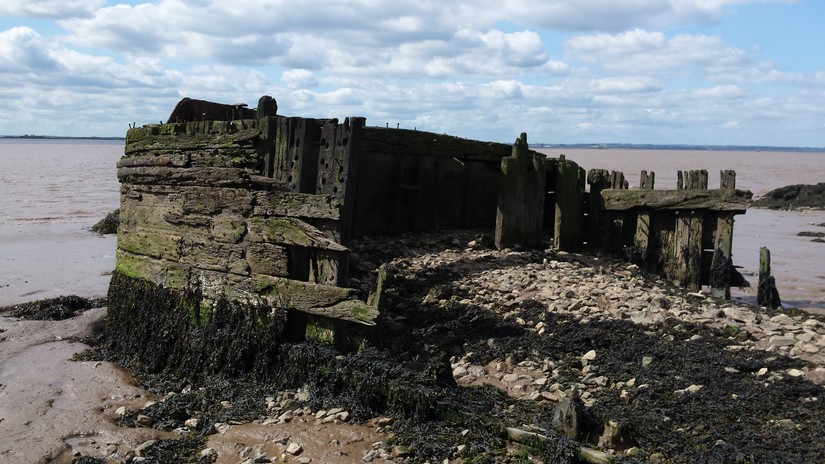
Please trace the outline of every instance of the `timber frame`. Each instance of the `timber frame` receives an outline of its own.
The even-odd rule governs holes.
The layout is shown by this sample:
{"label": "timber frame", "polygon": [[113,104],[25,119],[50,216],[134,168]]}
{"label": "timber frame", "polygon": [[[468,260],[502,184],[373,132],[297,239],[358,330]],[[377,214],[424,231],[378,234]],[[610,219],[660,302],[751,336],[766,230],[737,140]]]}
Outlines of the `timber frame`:
{"label": "timber frame", "polygon": [[350,241],[355,237],[450,229],[494,229],[497,248],[550,244],[558,249],[604,248],[629,251],[648,271],[660,273],[691,289],[710,282],[715,295],[727,296],[733,216],[744,212],[750,204],[750,192],[734,190],[734,172],[724,172],[721,189],[707,191],[707,174],[700,171],[681,173],[678,190],[652,190],[654,175],[642,171],[641,190],[628,190],[623,174],[598,170],[586,171],[562,155],[555,159],[529,149],[525,133],[511,146],[413,130],[366,126],[365,118],[317,119],[279,116],[274,98],[264,96],[260,101],[254,119],[216,120],[192,120],[130,128],[117,174],[122,185],[116,271],[166,287],[198,295],[206,311],[221,298],[256,306],[285,310],[296,339],[303,338],[308,318],[318,318],[337,332],[346,333],[347,323],[373,327],[379,320],[382,278],[367,301],[358,300],[349,285]]}

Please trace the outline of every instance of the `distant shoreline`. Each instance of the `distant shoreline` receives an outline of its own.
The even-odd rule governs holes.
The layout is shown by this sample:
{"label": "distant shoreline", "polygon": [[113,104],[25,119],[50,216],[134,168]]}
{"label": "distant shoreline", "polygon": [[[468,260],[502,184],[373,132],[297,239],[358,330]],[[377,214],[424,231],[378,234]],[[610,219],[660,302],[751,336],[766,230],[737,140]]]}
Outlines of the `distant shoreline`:
{"label": "distant shoreline", "polygon": [[792,147],[770,146],[748,146],[726,145],[695,145],[673,144],[635,144],[615,143],[593,144],[562,144],[540,143],[530,143],[530,148],[555,149],[598,149],[611,150],[624,149],[647,150],[678,150],[701,151],[762,151],[785,152],[820,152],[825,153],[825,147]]}
{"label": "distant shoreline", "polygon": [[11,136],[5,135],[7,136],[0,136],[0,139],[32,140],[118,140],[125,141],[125,137],[113,137],[91,136],[49,136],[31,135]]}

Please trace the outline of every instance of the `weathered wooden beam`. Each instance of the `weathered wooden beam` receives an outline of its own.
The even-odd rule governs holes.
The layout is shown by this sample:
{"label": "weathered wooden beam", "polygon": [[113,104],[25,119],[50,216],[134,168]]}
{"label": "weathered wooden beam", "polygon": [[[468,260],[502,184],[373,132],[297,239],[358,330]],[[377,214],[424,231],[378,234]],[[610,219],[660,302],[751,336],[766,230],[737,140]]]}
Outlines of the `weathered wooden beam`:
{"label": "weathered wooden beam", "polygon": [[586,177],[586,171],[570,160],[560,159],[558,163],[558,168],[556,184],[554,238],[555,248],[566,251],[573,251],[579,249],[583,243],[584,220],[584,197]]}
{"label": "weathered wooden beam", "polygon": [[610,189],[600,192],[607,211],[621,211],[639,207],[648,207],[654,209],[679,210],[705,209],[716,211],[744,212],[750,206],[752,195],[751,191],[734,190],[623,190]]}
{"label": "weathered wooden beam", "polygon": [[635,257],[641,261],[645,261],[649,255],[651,239],[650,241],[651,227],[651,212],[649,208],[639,208],[636,220],[636,230],[634,236],[634,245],[638,254],[639,255]]}
{"label": "weathered wooden beam", "polygon": [[714,241],[714,252],[709,275],[709,281],[712,297],[730,299],[730,277],[733,270],[732,257],[731,258],[734,219],[732,214],[720,214],[717,219],[716,233]]}
{"label": "weathered wooden beam", "polygon": [[654,190],[655,173],[651,171],[649,174],[646,170],[641,170],[639,189],[648,190]]}
{"label": "weathered wooden beam", "polygon": [[289,192],[261,192],[254,192],[254,206],[252,211],[255,216],[287,216],[301,218],[339,220],[341,216],[342,204],[342,199],[336,196]]}
{"label": "weathered wooden beam", "polygon": [[248,289],[242,284],[231,287],[230,292],[234,292],[239,299],[260,299],[267,304],[275,307],[295,310],[310,314],[348,321],[366,325],[374,325],[378,312],[377,308],[359,300],[353,299],[354,290],[335,286],[310,283],[262,275],[252,275]]}
{"label": "weathered wooden beam", "polygon": [[196,168],[192,167],[188,168],[167,166],[125,166],[117,169],[117,176],[121,183],[128,184],[145,184],[191,186],[232,187],[250,185],[250,174],[241,168],[200,167]]}
{"label": "weathered wooden beam", "polygon": [[544,214],[545,176],[544,156],[530,151],[527,142],[526,134],[522,133],[513,145],[512,156],[501,159],[501,168],[502,174],[497,209],[495,235],[495,246],[499,249],[507,248],[514,245],[533,246],[541,241]]}
{"label": "weathered wooden beam", "polygon": [[270,218],[248,218],[248,240],[252,242],[262,242],[321,249],[340,252],[348,251],[348,248],[330,239],[318,229],[296,218],[284,217],[274,217]]}
{"label": "weathered wooden beam", "polygon": [[775,283],[775,279],[771,274],[771,261],[770,250],[765,247],[760,247],[760,255],[758,281],[757,296],[757,303],[761,306],[769,307],[775,309],[781,306],[781,300]]}
{"label": "weathered wooden beam", "polygon": [[588,208],[587,240],[590,247],[607,247],[607,235],[603,232],[608,229],[610,221],[610,214],[604,211],[604,202],[601,195],[602,190],[611,189],[611,184],[610,171],[603,169],[590,169],[587,175],[587,182],[590,186]]}
{"label": "weathered wooden beam", "polygon": [[726,189],[731,190],[735,189],[736,172],[733,170],[721,170],[720,173],[720,189]]}
{"label": "weathered wooden beam", "polygon": [[702,278],[702,257],[703,211],[686,211],[677,217],[674,238],[674,259],[677,266],[677,274],[670,277],[680,285],[693,291],[698,291],[701,287],[700,283]]}

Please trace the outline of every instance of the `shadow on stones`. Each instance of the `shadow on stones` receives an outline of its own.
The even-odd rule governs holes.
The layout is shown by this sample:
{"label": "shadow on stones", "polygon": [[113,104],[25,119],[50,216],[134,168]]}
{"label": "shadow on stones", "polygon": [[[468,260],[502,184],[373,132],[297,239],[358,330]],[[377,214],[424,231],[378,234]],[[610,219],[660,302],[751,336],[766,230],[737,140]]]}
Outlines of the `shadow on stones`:
{"label": "shadow on stones", "polygon": [[[197,307],[198,295],[184,295],[115,272],[110,289],[108,322],[99,357],[115,361],[133,370],[153,392],[180,392],[142,411],[153,427],[169,430],[181,427],[187,418],[200,417],[192,437],[204,437],[217,423],[265,418],[264,397],[286,390],[307,389],[307,406],[315,410],[333,407],[347,408],[356,422],[383,415],[392,417],[397,443],[413,450],[409,462],[438,462],[459,457],[455,449],[462,444],[467,462],[515,462],[516,458],[505,451],[509,444],[505,428],[532,424],[545,429],[547,440],[526,445],[523,452],[547,462],[578,463],[580,442],[595,444],[608,421],[622,429],[627,443],[639,445],[647,456],[658,452],[673,462],[814,462],[824,460],[825,418],[822,387],[803,380],[782,376],[769,381],[753,374],[765,366],[771,373],[805,366],[804,362],[760,351],[736,351],[728,348],[737,341],[721,331],[673,320],[647,327],[614,320],[581,322],[572,316],[549,312],[543,303],[527,300],[511,308],[507,318],[471,304],[459,304],[466,292],[456,284],[468,276],[455,271],[467,262],[430,267],[416,273],[397,260],[388,285],[390,305],[375,343],[348,354],[316,342],[286,343],[284,312],[219,302],[213,312]],[[471,361],[479,365],[510,356],[515,361],[552,359],[560,366],[557,382],[571,386],[582,381],[580,357],[589,350],[597,350],[597,373],[610,379],[607,387],[592,392],[595,403],[582,411],[583,429],[578,443],[555,432],[551,426],[556,403],[513,399],[492,386],[458,387],[451,375],[450,356],[472,352]],[[474,272],[540,262],[546,254],[527,253],[501,259],[484,257],[472,263]],[[548,332],[541,336],[516,324],[515,318],[544,323]],[[636,378],[636,385],[624,395],[610,384]],[[421,304],[432,293],[446,297],[447,305]],[[122,425],[139,425],[134,411],[121,418]],[[703,386],[696,394],[676,394],[690,385]],[[616,462],[641,462],[642,457],[616,456]],[[362,264],[381,260],[362,252]],[[167,462],[186,459],[183,451]]]}

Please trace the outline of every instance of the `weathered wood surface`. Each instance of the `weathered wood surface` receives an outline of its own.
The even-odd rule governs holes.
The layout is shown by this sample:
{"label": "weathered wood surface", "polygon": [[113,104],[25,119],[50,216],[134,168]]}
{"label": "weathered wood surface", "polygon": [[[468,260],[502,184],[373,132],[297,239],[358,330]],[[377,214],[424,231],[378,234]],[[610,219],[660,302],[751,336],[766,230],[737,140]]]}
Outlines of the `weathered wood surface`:
{"label": "weathered wood surface", "polygon": [[287,216],[301,218],[308,218],[332,220],[340,220],[343,204],[341,198],[334,196],[287,192],[254,192],[253,215],[268,216]]}
{"label": "weathered wood surface", "polygon": [[378,310],[362,301],[353,298],[355,290],[334,286],[317,284],[269,276],[253,275],[251,279],[243,284],[233,286],[230,292],[234,292],[238,298],[260,298],[268,304],[274,307],[297,310],[306,313],[368,325],[374,325],[374,321],[378,314]]}
{"label": "weathered wood surface", "polygon": [[730,299],[730,281],[733,270],[732,255],[732,248],[734,217],[730,214],[720,214],[717,219],[717,223],[714,240],[714,251],[709,274],[709,284],[711,288],[711,293],[712,297]]}
{"label": "weathered wood surface", "polygon": [[578,250],[583,245],[584,229],[584,200],[586,176],[586,171],[572,161],[560,158],[558,162],[558,168],[556,182],[554,237],[554,245],[558,250],[571,251]]}
{"label": "weathered wood surface", "polygon": [[727,189],[731,190],[735,189],[736,173],[734,170],[721,170],[720,173],[720,189]]}
{"label": "weathered wood surface", "polygon": [[235,187],[249,186],[251,182],[249,173],[237,168],[207,167],[193,168],[187,168],[163,166],[138,166],[134,167],[121,167],[117,169],[117,176],[122,183],[137,184],[192,186]]}
{"label": "weathered wood surface", "polygon": [[371,152],[398,155],[411,154],[450,158],[456,157],[463,160],[492,161],[498,163],[500,159],[511,154],[512,149],[511,145],[499,143],[476,141],[448,135],[420,131],[401,129],[387,129],[379,127],[365,127],[363,131],[363,149],[366,154]]}
{"label": "weathered wood surface", "polygon": [[707,170],[690,170],[686,171],[677,171],[677,190],[687,189],[690,190],[706,190],[708,187],[708,174]]}
{"label": "weathered wood surface", "polygon": [[647,170],[642,170],[640,176],[639,189],[646,190],[653,190],[655,181],[655,173],[651,171],[652,172],[645,171]]}
{"label": "weathered wood surface", "polygon": [[496,218],[495,245],[498,249],[508,248],[514,245],[533,246],[539,243],[542,239],[544,212],[545,171],[544,156],[529,150],[526,133],[522,133],[513,146],[511,156],[501,159],[502,173]]}
{"label": "weathered wood surface", "polygon": [[742,190],[638,190],[618,190],[610,189],[601,191],[605,209],[609,211],[624,211],[639,207],[646,207],[654,209],[677,210],[705,209],[716,211],[745,212],[751,204],[752,192]]}
{"label": "weathered wood surface", "polygon": [[262,242],[321,249],[340,252],[348,251],[348,248],[330,239],[319,229],[296,218],[284,217],[274,217],[270,218],[248,218],[248,240],[254,242]]}
{"label": "weathered wood surface", "polygon": [[775,283],[775,279],[771,274],[771,259],[770,250],[765,247],[760,247],[760,254],[757,295],[757,304],[775,309],[781,306],[781,300]]}

